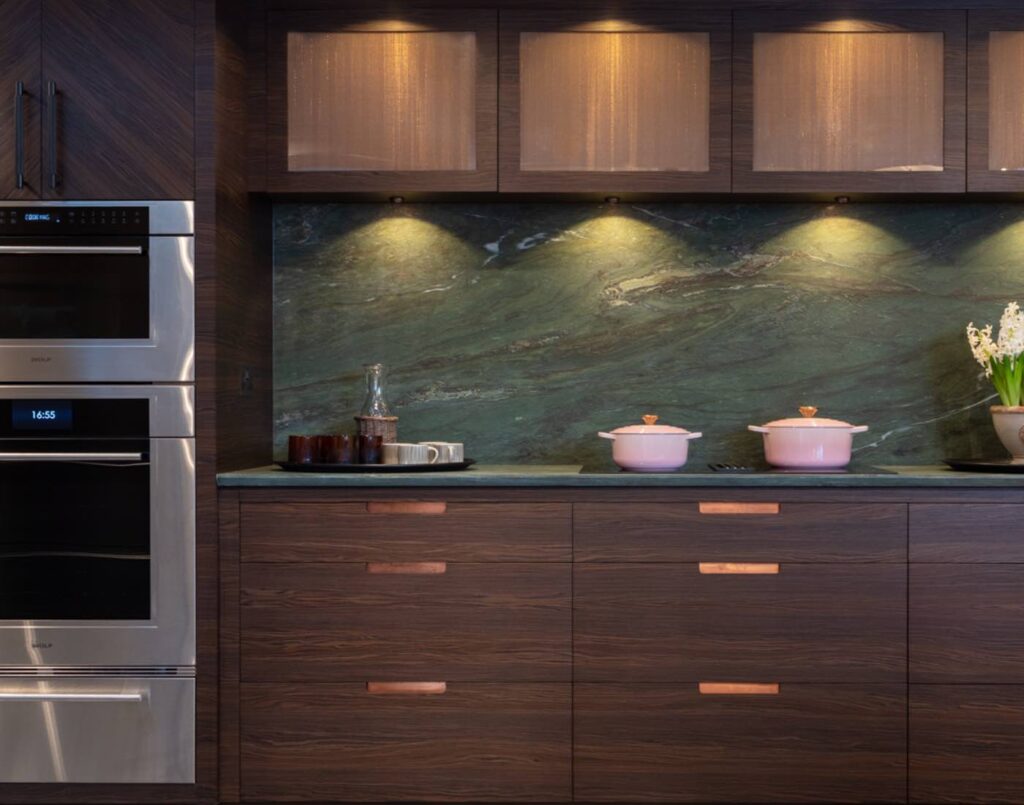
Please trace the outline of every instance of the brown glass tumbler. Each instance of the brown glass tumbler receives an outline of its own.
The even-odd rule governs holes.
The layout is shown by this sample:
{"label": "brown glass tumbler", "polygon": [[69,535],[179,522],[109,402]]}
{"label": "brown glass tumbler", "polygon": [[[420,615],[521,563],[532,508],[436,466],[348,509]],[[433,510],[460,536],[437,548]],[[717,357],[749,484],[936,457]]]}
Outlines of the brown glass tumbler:
{"label": "brown glass tumbler", "polygon": [[317,446],[315,437],[300,435],[290,435],[288,441],[288,456],[291,463],[306,464],[315,463],[317,455]]}
{"label": "brown glass tumbler", "polygon": [[353,447],[352,438],[348,435],[320,435],[316,437],[317,443],[317,462],[325,464],[348,464],[353,462]]}
{"label": "brown glass tumbler", "polygon": [[358,441],[359,462],[362,464],[381,464],[383,460],[382,454],[383,436],[377,435],[359,434]]}

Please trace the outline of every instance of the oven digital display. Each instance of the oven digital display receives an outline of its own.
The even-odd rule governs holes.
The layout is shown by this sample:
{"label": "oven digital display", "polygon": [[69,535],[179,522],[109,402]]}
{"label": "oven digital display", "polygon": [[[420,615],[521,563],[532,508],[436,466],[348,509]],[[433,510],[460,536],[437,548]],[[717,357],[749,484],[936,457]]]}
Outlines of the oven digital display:
{"label": "oven digital display", "polygon": [[16,400],[11,403],[12,417],[11,428],[16,431],[49,430],[57,430],[70,431],[73,426],[73,409],[71,400]]}
{"label": "oven digital display", "polygon": [[26,212],[24,215],[24,221],[29,222],[49,222],[52,220],[51,213],[47,212]]}

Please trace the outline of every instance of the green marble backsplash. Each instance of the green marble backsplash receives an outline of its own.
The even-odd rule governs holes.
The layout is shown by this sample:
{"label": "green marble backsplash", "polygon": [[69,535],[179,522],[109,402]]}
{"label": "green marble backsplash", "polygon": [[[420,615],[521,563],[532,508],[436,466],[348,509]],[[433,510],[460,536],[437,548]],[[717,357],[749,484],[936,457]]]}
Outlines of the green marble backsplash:
{"label": "green marble backsplash", "polygon": [[390,395],[402,440],[459,440],[477,461],[610,465],[610,445],[595,432],[639,421],[646,412],[705,435],[691,446],[691,462],[758,460],[761,437],[746,431],[746,425],[795,414],[798,405],[815,404],[823,414],[871,427],[855,440],[856,463],[936,463],[946,456],[1005,456],[992,431],[987,410],[993,395],[963,339],[966,322],[996,322],[1006,301],[1024,298],[1024,205],[945,203],[889,204],[504,204],[279,204],[274,219],[275,445],[279,457],[286,451],[287,434],[349,431],[363,398],[362,363],[383,361],[390,369]]}

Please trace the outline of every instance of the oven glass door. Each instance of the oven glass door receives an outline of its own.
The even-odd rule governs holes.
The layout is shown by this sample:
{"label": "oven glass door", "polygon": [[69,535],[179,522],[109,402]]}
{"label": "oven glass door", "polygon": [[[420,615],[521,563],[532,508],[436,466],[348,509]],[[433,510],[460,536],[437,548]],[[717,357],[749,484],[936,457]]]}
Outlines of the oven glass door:
{"label": "oven glass door", "polygon": [[148,621],[151,617],[151,469],[148,440],[0,440],[0,621]]}
{"label": "oven glass door", "polygon": [[0,340],[105,340],[148,339],[150,335],[150,260],[147,237],[99,237],[79,238],[57,237],[0,237]]}

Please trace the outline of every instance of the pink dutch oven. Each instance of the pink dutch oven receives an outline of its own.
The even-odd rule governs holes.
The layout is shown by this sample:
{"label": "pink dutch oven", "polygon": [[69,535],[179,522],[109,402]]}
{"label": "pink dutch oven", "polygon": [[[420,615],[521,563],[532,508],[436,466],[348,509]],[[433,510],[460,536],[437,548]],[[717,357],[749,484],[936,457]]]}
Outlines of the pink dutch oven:
{"label": "pink dutch oven", "polygon": [[802,418],[792,418],[773,421],[761,426],[749,425],[748,430],[763,434],[765,456],[767,463],[775,467],[790,469],[840,469],[846,467],[851,459],[852,435],[868,431],[868,425],[856,426],[840,420],[814,417],[818,409],[810,405],[799,408]]}
{"label": "pink dutch oven", "polygon": [[702,433],[692,433],[682,428],[656,424],[658,417],[654,415],[643,415],[643,425],[634,425],[618,428],[610,432],[598,432],[600,437],[613,440],[612,452],[615,463],[624,470],[643,472],[667,472],[681,468],[687,461],[689,440],[700,438]]}

